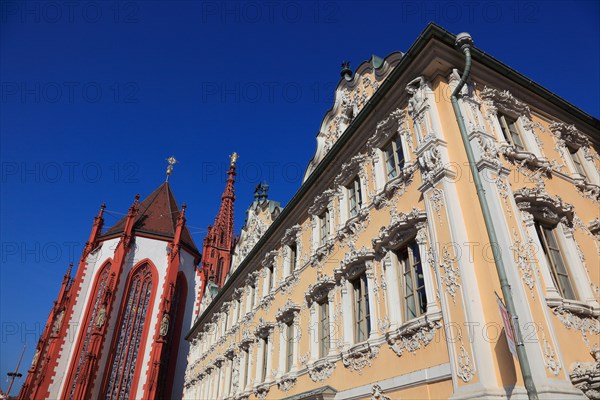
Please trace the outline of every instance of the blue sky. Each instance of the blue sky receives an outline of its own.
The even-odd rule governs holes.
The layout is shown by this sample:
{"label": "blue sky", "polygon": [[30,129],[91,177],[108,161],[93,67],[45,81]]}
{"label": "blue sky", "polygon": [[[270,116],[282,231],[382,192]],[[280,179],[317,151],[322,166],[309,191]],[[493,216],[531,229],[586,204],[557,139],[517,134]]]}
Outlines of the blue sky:
{"label": "blue sky", "polygon": [[453,33],[469,31],[478,47],[597,118],[600,114],[600,7],[598,2],[521,1],[517,2],[322,1],[245,2],[189,1],[146,1],[20,2],[7,0],[0,3],[0,125],[1,142],[0,253],[0,375],[13,369],[26,341],[25,370],[70,261],[77,263],[83,246],[88,237],[93,217],[103,201],[107,204],[106,224],[110,226],[125,212],[138,192],[144,197],[164,180],[165,158],[173,154],[179,161],[170,181],[178,202],[188,203],[188,223],[198,246],[219,207],[229,153],[240,153],[235,225],[240,230],[256,184],[264,179],[271,185],[270,198],[286,203],[300,186],[303,173],[315,149],[315,137],[324,114],[331,106],[342,60],[350,60],[353,68],[371,56],[407,50],[430,20]]}

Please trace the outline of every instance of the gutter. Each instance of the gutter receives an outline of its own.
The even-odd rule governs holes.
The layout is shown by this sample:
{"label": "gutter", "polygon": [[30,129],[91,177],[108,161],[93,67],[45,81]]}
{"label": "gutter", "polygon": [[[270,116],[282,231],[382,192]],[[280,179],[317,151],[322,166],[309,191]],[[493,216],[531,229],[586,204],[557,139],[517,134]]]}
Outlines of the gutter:
{"label": "gutter", "polygon": [[471,173],[484,219],[486,230],[489,238],[498,277],[506,306],[512,320],[512,324],[517,340],[516,345],[518,360],[529,400],[538,400],[537,391],[531,374],[531,370],[518,322],[518,317],[500,251],[493,221],[475,159],[457,97],[465,84],[470,74],[472,61],[470,52],[472,44],[472,37],[467,33],[460,33],[456,38],[456,46],[460,48],[465,55],[465,64],[464,71],[458,84],[451,95],[451,101],[467,156]]}

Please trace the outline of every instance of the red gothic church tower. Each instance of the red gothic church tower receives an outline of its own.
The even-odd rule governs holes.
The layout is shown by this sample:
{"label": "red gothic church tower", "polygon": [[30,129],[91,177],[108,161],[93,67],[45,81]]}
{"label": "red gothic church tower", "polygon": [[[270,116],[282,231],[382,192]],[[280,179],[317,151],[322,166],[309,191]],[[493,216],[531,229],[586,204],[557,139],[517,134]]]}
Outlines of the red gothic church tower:
{"label": "red gothic church tower", "polygon": [[[235,246],[234,231],[234,204],[235,200],[234,187],[236,172],[237,153],[233,153],[227,175],[226,186],[221,199],[221,205],[218,213],[215,219],[214,225],[208,227],[208,231],[203,243],[203,253],[202,264],[199,273],[199,281],[198,302],[194,315],[201,313],[203,306],[209,298],[212,299],[211,288],[216,291],[222,287],[227,279],[231,265],[233,250]],[[205,299],[204,294],[209,294]]]}
{"label": "red gothic church tower", "polygon": [[185,206],[179,209],[169,185],[166,181],[140,203],[137,195],[126,216],[102,234],[104,204],[96,217],[75,277],[65,276],[56,302],[50,314],[19,399],[169,399],[182,397],[183,378],[187,361],[188,342],[183,339],[192,321],[193,309],[197,294],[195,290],[196,266],[200,260],[200,255],[185,224]]}

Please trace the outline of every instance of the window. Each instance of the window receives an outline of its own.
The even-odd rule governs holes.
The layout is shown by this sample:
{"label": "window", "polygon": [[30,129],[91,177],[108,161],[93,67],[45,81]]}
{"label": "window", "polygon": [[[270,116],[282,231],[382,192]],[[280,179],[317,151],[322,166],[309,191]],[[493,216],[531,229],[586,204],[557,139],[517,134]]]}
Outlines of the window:
{"label": "window", "polygon": [[329,304],[327,298],[323,302],[318,304],[319,316],[319,354],[321,358],[327,356],[329,352],[330,348],[329,321]]}
{"label": "window", "polygon": [[127,294],[125,305],[117,333],[118,342],[115,347],[110,369],[110,374],[105,395],[105,399],[127,399],[130,395],[130,391],[135,373],[137,358],[140,352],[145,321],[149,313],[148,308],[152,293],[152,271],[146,263],[143,267],[137,269],[132,276]]}
{"label": "window", "polygon": [[401,170],[404,166],[405,160],[402,148],[401,140],[399,136],[398,136],[387,144],[383,149],[387,180],[390,180],[396,177],[400,174]]}
{"label": "window", "polygon": [[241,299],[237,299],[235,300],[236,302],[235,318],[234,320],[236,324],[239,320],[241,308]]}
{"label": "window", "polygon": [[241,388],[242,392],[246,386],[248,382],[249,366],[249,349],[244,349],[243,352],[244,357],[243,372],[243,380]]}
{"label": "window", "polygon": [[407,321],[423,315],[427,310],[427,301],[425,289],[424,278],[418,244],[414,240],[406,246],[396,252],[399,270],[398,276],[400,277],[399,287],[403,289],[404,299],[404,317]]}
{"label": "window", "polygon": [[575,167],[576,172],[580,175],[585,178],[587,178],[587,176],[583,167],[582,162],[580,157],[580,153],[579,149],[571,148],[573,147],[568,147],[568,149],[571,159],[572,160]]}
{"label": "window", "polygon": [[563,259],[560,248],[556,239],[555,229],[536,222],[535,227],[547,262],[550,268],[552,278],[555,286],[563,298],[575,300],[575,295],[572,284]]}
{"label": "window", "polygon": [[265,336],[262,340],[263,340],[263,350],[261,378],[261,382],[265,382],[267,377],[268,362],[269,352],[269,336]]}
{"label": "window", "polygon": [[329,210],[325,210],[319,217],[320,239],[320,244],[321,246],[325,244],[328,238],[330,230],[330,214]]}
{"label": "window", "polygon": [[294,351],[293,347],[294,343],[294,325],[292,320],[286,324],[286,373],[292,370],[294,359]]}
{"label": "window", "polygon": [[356,177],[350,184],[350,185],[346,187],[348,196],[348,203],[349,217],[352,218],[356,216],[362,206],[362,195],[360,178]]}
{"label": "window", "polygon": [[226,311],[228,312],[224,312],[224,322],[223,324],[224,328],[224,332],[226,332],[228,328],[229,310]]}
{"label": "window", "polygon": [[526,151],[525,147],[523,143],[522,136],[517,125],[516,120],[505,115],[499,114],[499,120],[504,138],[509,143],[514,146],[516,150],[521,152]]}
{"label": "window", "polygon": [[290,272],[292,272],[296,269],[297,263],[297,245],[296,243],[292,243],[289,247],[290,267]]}
{"label": "window", "polygon": [[267,280],[268,278],[267,287],[267,292],[266,294],[272,290],[273,286],[274,276],[273,278],[274,273],[274,269],[273,265],[269,265],[267,273],[268,275]]}
{"label": "window", "polygon": [[254,309],[255,299],[255,292],[256,288],[255,285],[250,285],[249,295],[250,297],[249,302],[250,306],[250,310],[252,310]]}
{"label": "window", "polygon": [[369,302],[367,280],[366,274],[363,272],[361,275],[352,281],[353,288],[354,302],[355,341],[357,343],[365,341],[368,337],[371,329],[370,325]]}

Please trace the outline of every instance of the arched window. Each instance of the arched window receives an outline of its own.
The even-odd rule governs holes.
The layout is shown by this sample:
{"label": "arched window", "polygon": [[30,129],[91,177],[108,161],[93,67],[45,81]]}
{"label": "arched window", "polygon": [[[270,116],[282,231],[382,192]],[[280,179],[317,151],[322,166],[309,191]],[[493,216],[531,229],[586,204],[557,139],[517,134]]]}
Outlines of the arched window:
{"label": "arched window", "polygon": [[152,296],[152,271],[150,265],[146,263],[135,270],[131,276],[127,293],[124,299],[125,303],[121,311],[121,317],[115,333],[117,341],[114,345],[115,350],[107,371],[110,375],[106,387],[105,399],[129,399],[130,391],[134,379],[137,358],[140,352],[140,346],[145,326],[146,318],[150,311],[149,306]]}
{"label": "arched window", "polygon": [[111,264],[107,263],[101,269],[97,276],[93,294],[90,297],[91,301],[85,314],[82,326],[85,327],[80,336],[80,341],[74,359],[74,363],[70,369],[72,375],[68,386],[69,390],[67,398],[70,399],[78,397],[75,393],[77,386],[80,382],[81,374],[84,369],[87,358],[90,348],[90,344],[94,327],[94,322],[96,321],[98,312],[101,308],[108,285],[108,278]]}

